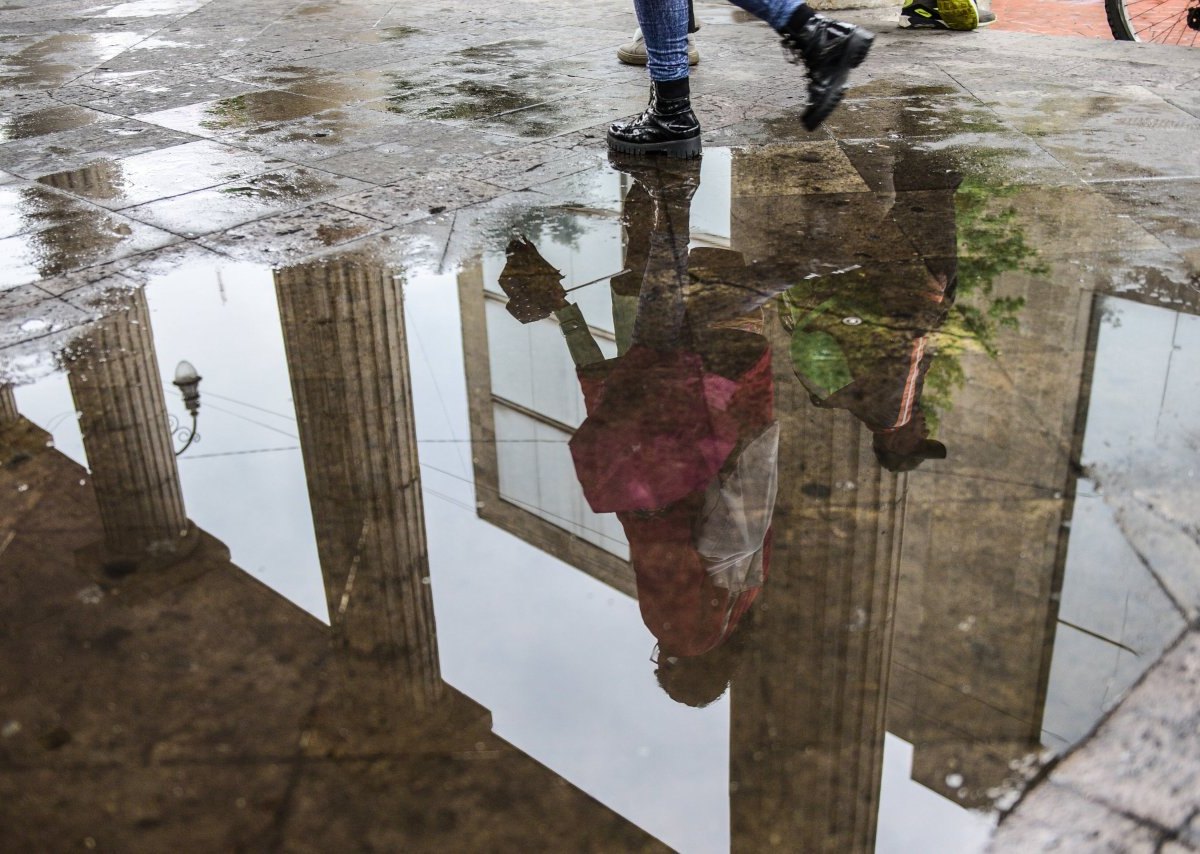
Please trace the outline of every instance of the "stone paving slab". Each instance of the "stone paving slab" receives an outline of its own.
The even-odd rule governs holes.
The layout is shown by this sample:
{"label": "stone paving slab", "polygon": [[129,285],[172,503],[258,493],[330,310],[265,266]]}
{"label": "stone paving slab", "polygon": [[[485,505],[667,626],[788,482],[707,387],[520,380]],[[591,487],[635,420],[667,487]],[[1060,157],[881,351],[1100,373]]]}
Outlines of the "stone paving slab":
{"label": "stone paving slab", "polygon": [[1200,812],[1200,630],[1187,632],[1088,740],[1051,770],[1046,781],[1034,787],[1002,822],[989,850],[993,852],[1059,851],[1076,852],[1197,851],[1196,822]]}

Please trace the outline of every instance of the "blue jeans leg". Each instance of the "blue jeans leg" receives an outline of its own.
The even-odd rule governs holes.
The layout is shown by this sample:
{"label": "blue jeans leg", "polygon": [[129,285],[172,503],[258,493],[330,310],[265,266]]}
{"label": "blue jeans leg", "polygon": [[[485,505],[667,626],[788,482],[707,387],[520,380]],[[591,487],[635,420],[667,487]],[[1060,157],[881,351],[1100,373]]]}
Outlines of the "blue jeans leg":
{"label": "blue jeans leg", "polygon": [[645,40],[648,58],[647,66],[651,80],[661,82],[681,79],[688,76],[687,40],[689,19],[688,0],[634,0],[635,11]]}
{"label": "blue jeans leg", "polygon": [[804,4],[805,0],[730,0],[730,2],[750,13],[767,23],[777,31],[783,31],[791,17],[800,6]]}
{"label": "blue jeans leg", "polygon": [[[648,69],[651,80],[660,82],[681,79],[688,76],[687,39],[689,20],[689,0],[634,0],[635,11],[645,40],[648,58]],[[806,0],[729,0],[735,5],[751,13],[779,31],[783,30],[792,16]]]}

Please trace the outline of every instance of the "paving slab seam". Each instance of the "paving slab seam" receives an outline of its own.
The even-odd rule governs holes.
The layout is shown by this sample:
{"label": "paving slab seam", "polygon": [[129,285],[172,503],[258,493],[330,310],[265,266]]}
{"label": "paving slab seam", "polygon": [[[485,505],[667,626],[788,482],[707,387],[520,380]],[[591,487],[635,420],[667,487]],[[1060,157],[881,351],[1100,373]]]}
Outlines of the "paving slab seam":
{"label": "paving slab seam", "polygon": [[[1039,764],[1013,802],[999,810],[998,826],[1003,826],[1004,822],[1020,808],[1021,804],[1036,793],[1040,785],[1045,784],[1054,770],[1069,758],[1081,751],[1094,740],[1099,732],[1120,710],[1124,701],[1134,694],[1137,689],[1148,680],[1159,662],[1184,643],[1195,630],[1191,628],[1185,628],[1166,646],[1154,665],[1148,667],[1125,692],[1123,698],[1102,714],[1083,736],[1068,749],[1050,756],[1046,761]],[[1067,784],[1055,781],[1054,785],[1067,788],[1091,801],[1095,800],[1091,794],[1084,795]],[[1104,808],[1114,812],[1118,812],[1105,804]],[[1137,819],[1138,824],[1145,824],[1145,820]],[[1159,825],[1151,823],[1158,830]]]}

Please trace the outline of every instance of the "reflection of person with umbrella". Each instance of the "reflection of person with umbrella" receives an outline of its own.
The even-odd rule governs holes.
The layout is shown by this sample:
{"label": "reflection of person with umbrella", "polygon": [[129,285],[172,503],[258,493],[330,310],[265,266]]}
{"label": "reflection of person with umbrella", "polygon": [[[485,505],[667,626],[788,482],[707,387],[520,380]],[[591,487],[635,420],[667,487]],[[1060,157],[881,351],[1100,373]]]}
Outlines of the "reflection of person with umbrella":
{"label": "reflection of person with umbrella", "polygon": [[627,235],[626,270],[611,281],[619,356],[605,360],[579,309],[567,301],[560,274],[525,239],[512,240],[500,284],[510,298],[508,310],[524,324],[555,314],[575,363],[588,415],[569,445],[586,500],[595,512],[616,512],[628,538],[643,620],[659,641],[658,676],[666,691],[681,702],[702,706],[723,694],[737,657],[728,641],[762,586],[769,561],[769,531],[776,490],[778,428],[774,421],[770,352],[762,332],[762,302],[768,297],[738,283],[747,277],[739,254],[719,249],[688,250],[690,201],[699,183],[699,165],[684,161],[633,167],[614,158],[615,165],[635,178],[623,204]]}
{"label": "reflection of person with umbrella", "polygon": [[816,406],[846,409],[873,432],[873,447],[880,464],[892,471],[910,471],[926,459],[946,457],[946,446],[931,438],[920,401],[924,378],[933,357],[928,335],[943,323],[952,293],[945,279],[929,274],[920,262],[909,265],[889,265],[886,277],[859,269],[825,280],[815,280],[794,286],[782,296],[781,317],[792,333],[790,352],[794,371]]}

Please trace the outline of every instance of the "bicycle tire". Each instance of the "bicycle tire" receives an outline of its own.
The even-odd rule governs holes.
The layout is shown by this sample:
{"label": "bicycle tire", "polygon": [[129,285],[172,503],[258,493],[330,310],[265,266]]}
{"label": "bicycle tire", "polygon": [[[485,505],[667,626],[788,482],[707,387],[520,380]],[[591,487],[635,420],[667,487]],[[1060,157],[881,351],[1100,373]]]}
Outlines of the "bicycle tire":
{"label": "bicycle tire", "polygon": [[[1195,8],[1196,0],[1154,0],[1153,4],[1142,0],[1105,0],[1105,8],[1108,24],[1114,38],[1118,40],[1172,44],[1195,47],[1200,45],[1200,31],[1190,27],[1188,23],[1189,8]],[[1133,23],[1136,18],[1145,18],[1140,26]]]}

